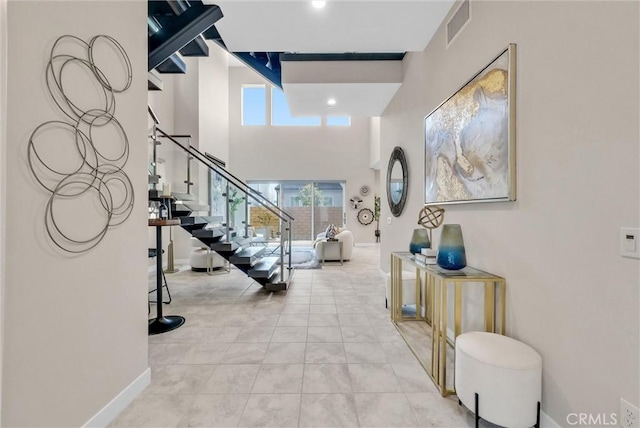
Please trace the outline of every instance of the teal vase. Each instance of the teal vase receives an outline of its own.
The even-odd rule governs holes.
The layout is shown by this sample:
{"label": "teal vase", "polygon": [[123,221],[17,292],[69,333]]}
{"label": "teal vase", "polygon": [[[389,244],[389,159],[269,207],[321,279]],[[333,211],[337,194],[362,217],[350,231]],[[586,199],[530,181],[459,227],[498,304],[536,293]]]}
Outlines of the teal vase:
{"label": "teal vase", "polygon": [[412,235],[410,243],[409,249],[412,254],[416,254],[421,253],[421,249],[426,248],[431,248],[431,244],[428,233],[426,229],[421,228],[419,229],[414,229]]}
{"label": "teal vase", "polygon": [[461,228],[459,224],[445,224],[443,227],[437,253],[436,260],[439,267],[450,270],[460,270],[466,266],[466,255]]}

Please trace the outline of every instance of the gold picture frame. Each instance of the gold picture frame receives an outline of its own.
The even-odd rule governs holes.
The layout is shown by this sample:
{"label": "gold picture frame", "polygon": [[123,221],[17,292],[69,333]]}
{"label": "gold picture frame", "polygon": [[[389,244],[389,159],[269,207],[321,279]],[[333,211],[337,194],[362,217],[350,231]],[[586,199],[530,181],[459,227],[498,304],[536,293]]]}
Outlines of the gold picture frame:
{"label": "gold picture frame", "polygon": [[425,205],[443,204],[512,201],[516,200],[516,171],[515,167],[516,133],[515,101],[516,83],[516,44],[510,45],[450,97],[425,117],[424,124],[425,152]]}

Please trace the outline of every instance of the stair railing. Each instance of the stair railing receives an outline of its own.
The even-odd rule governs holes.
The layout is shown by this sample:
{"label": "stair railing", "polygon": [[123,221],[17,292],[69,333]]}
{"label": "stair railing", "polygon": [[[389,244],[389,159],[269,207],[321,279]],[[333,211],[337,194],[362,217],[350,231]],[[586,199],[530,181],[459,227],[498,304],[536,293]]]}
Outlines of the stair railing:
{"label": "stair railing", "polygon": [[226,241],[229,242],[231,241],[231,207],[230,188],[230,184],[228,180],[226,183],[224,197],[225,195],[225,211],[226,225],[225,223],[226,231]]}
{"label": "stair railing", "polygon": [[283,210],[272,202],[264,197],[261,193],[249,187],[249,185],[221,166],[221,162],[216,162],[208,156],[197,149],[189,145],[188,147],[177,141],[174,137],[155,125],[153,131],[152,139],[156,142],[158,137],[162,137],[167,139],[185,151],[190,158],[196,160],[225,179],[227,183],[226,188],[226,236],[227,242],[231,242],[230,213],[230,185],[234,186],[246,196],[245,205],[245,227],[244,236],[248,235],[249,218],[248,213],[248,203],[250,199],[255,202],[260,206],[268,211],[279,219],[280,249],[280,271],[284,280],[285,266],[285,255],[288,255],[287,265],[287,269],[291,269],[292,228],[294,219],[288,212]]}

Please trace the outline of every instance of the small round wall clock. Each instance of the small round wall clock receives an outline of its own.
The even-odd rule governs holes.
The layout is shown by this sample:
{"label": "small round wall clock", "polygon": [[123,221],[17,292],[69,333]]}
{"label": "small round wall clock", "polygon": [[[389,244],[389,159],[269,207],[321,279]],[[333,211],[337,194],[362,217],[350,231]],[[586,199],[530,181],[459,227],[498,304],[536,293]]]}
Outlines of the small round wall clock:
{"label": "small round wall clock", "polygon": [[372,223],[374,215],[372,210],[371,210],[367,208],[363,208],[358,212],[357,217],[358,220],[360,224],[364,225],[368,225]]}
{"label": "small round wall clock", "polygon": [[369,186],[365,185],[363,185],[360,189],[360,194],[363,196],[368,196],[370,192],[370,190]]}

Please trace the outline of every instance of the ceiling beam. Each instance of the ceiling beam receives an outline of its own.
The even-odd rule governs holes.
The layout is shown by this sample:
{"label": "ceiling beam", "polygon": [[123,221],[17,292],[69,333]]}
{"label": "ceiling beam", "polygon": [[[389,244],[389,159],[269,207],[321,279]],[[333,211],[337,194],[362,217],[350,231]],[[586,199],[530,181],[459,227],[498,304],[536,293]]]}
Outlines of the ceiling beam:
{"label": "ceiling beam", "polygon": [[281,67],[279,57],[280,52],[232,52],[230,53],[256,71],[277,87],[282,88]]}
{"label": "ceiling beam", "polygon": [[404,58],[405,54],[404,52],[400,53],[284,53],[280,54],[280,61],[391,61],[396,60],[400,61]]}
{"label": "ceiling beam", "polygon": [[194,39],[182,48],[180,50],[180,54],[185,57],[189,57],[193,56],[198,57],[207,57],[209,54],[209,48],[204,39],[201,35]]}
{"label": "ceiling beam", "polygon": [[162,80],[158,74],[154,71],[149,71],[148,74],[148,90],[152,90],[161,91],[163,88],[163,84]]}
{"label": "ceiling beam", "polygon": [[166,0],[167,3],[174,13],[177,16],[181,14],[189,8],[189,5],[187,1],[183,0]]}
{"label": "ceiling beam", "polygon": [[176,54],[174,54],[157,66],[155,69],[157,72],[165,74],[186,74],[186,65],[184,61]]}
{"label": "ceiling beam", "polygon": [[214,26],[212,26],[204,32],[203,32],[202,36],[207,40],[211,40],[217,43],[226,50],[227,50],[227,48],[222,38],[217,29],[214,24]]}
{"label": "ceiling beam", "polygon": [[172,55],[197,37],[203,32],[209,28],[223,16],[221,9],[215,5],[210,5],[194,4],[180,15],[164,24],[162,30],[149,37],[148,44],[148,70],[152,70],[167,59]]}

